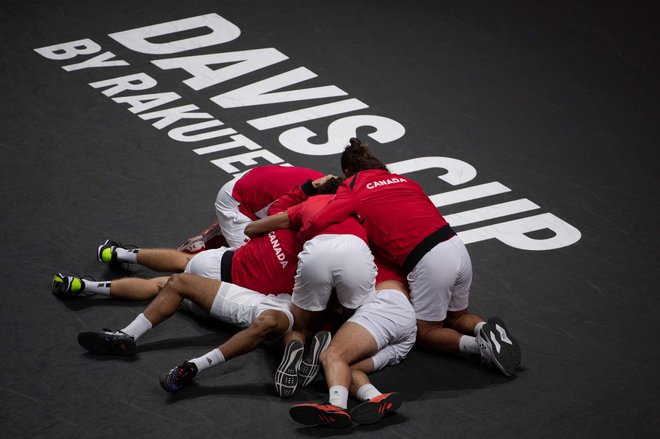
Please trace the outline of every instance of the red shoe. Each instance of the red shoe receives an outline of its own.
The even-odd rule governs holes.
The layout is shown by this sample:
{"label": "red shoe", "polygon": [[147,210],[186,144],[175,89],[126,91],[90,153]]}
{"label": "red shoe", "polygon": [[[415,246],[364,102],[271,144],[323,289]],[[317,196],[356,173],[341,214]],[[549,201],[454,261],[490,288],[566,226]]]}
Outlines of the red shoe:
{"label": "red shoe", "polygon": [[305,425],[327,425],[333,428],[344,428],[352,425],[351,417],[347,411],[339,407],[329,404],[304,403],[295,405],[289,411],[290,415],[295,421]]}
{"label": "red shoe", "polygon": [[360,424],[372,424],[381,420],[386,414],[395,412],[402,405],[402,399],[399,393],[394,392],[382,394],[367,401],[360,403],[351,410],[350,414],[353,420]]}

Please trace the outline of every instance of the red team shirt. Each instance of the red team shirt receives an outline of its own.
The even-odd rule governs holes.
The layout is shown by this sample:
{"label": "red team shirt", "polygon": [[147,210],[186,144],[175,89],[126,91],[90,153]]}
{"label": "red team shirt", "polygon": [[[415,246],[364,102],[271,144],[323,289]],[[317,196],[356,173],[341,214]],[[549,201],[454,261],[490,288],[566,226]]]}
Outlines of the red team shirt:
{"label": "red team shirt", "polygon": [[233,188],[232,197],[239,202],[239,210],[251,219],[256,220],[255,213],[264,210],[277,199],[288,192],[294,187],[302,184],[309,179],[313,180],[323,177],[322,173],[312,169],[296,167],[290,167],[275,165],[268,165],[253,168],[238,180]]}
{"label": "red team shirt", "polygon": [[[300,204],[290,207],[287,211],[292,228],[299,229],[309,224],[309,220],[323,208],[333,199],[334,195],[317,195],[309,198]],[[350,216],[340,222],[332,224],[319,232],[316,236],[323,234],[345,234],[354,235],[360,238],[368,244],[366,231],[354,216]]]}
{"label": "red team shirt", "polygon": [[232,283],[265,294],[291,293],[294,285],[294,279],[297,267],[297,255],[303,249],[294,231],[290,229],[281,229],[253,239],[245,245],[235,250],[231,267],[231,273]]}
{"label": "red team shirt", "polygon": [[325,207],[307,222],[300,231],[299,238],[305,240],[317,234],[331,224],[339,222],[351,215],[357,215],[365,229],[373,250],[398,266],[402,267],[408,255],[419,243],[431,234],[448,224],[418,184],[410,179],[384,170],[367,170],[359,172],[340,185],[336,195]]}
{"label": "red team shirt", "polygon": [[[276,200],[268,210],[269,216],[287,210],[292,227],[301,228],[297,237],[294,229],[280,229],[252,240],[235,251],[232,263],[232,282],[264,294],[290,293],[293,289],[298,260],[297,255],[302,249],[301,243],[320,234],[353,234],[367,242],[367,235],[372,247],[384,257],[386,261],[380,261],[377,254],[376,259],[379,270],[378,282],[385,280],[399,280],[405,284],[405,277],[388,263],[393,262],[397,267],[401,267],[409,253],[426,237],[447,224],[420,186],[412,180],[381,170],[362,171],[345,181],[339,188],[336,195],[317,195],[309,198],[296,184],[287,188],[288,193]],[[260,197],[256,194],[270,185],[270,180],[261,180],[254,189],[249,202],[253,207],[258,206],[270,196]],[[306,176],[298,185],[310,179],[320,178],[323,174],[312,170]],[[256,182],[249,179],[243,190]],[[266,176],[268,169],[259,178],[274,178]],[[255,168],[242,178],[246,177],[260,168]],[[270,200],[255,212],[274,201]]]}
{"label": "red team shirt", "polygon": [[[253,239],[245,245],[235,250],[232,262],[231,274],[233,283],[264,294],[292,293],[298,260],[297,255],[303,248],[293,229],[281,229]],[[256,220],[254,213],[272,204],[267,213],[271,215],[283,212],[287,206],[285,200],[281,201],[277,198],[288,193],[295,187],[306,197],[298,186],[310,179],[316,179],[325,175],[313,169],[275,166],[256,167],[239,179],[234,188],[233,197],[242,204],[238,207],[248,216]]]}

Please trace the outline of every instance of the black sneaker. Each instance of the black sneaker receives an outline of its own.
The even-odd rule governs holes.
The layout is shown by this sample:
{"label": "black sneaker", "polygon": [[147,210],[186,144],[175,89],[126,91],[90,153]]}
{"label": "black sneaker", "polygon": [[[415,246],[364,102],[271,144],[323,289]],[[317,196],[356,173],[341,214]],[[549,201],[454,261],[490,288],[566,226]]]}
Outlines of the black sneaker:
{"label": "black sneaker", "polygon": [[316,377],[320,369],[320,363],[319,361],[320,355],[329,345],[331,341],[331,335],[329,331],[321,331],[314,335],[308,348],[305,349],[299,369],[299,384],[301,388],[307,387]]}
{"label": "black sneaker", "polygon": [[306,425],[326,425],[333,428],[346,428],[352,425],[351,415],[345,410],[339,407],[329,404],[304,403],[294,405],[289,412],[292,419],[299,423]]}
{"label": "black sneaker", "polygon": [[485,362],[495,365],[504,375],[511,376],[515,374],[516,368],[521,364],[521,350],[519,344],[508,331],[503,321],[497,317],[492,317],[481,328],[477,337],[477,342],[480,349],[481,357]]}
{"label": "black sneaker", "polygon": [[125,333],[120,330],[111,330],[104,327],[103,331],[91,332],[83,332],[78,335],[78,341],[81,346],[91,353],[98,354],[106,354],[122,356],[129,356],[134,354],[136,350],[136,344],[134,338]]}
{"label": "black sneaker", "polygon": [[80,276],[75,274],[67,275],[60,273],[56,273],[53,278],[52,285],[52,293],[56,296],[60,298],[86,297],[95,295],[95,293],[90,293],[85,291],[85,278],[92,280],[89,276]]}
{"label": "black sneaker", "polygon": [[282,398],[289,398],[294,394],[298,386],[298,377],[300,365],[304,350],[304,346],[300,340],[292,340],[285,347],[282,360],[276,371],[275,378],[275,385],[278,395]]}
{"label": "black sneaker", "polygon": [[351,418],[356,422],[360,424],[372,424],[378,422],[387,414],[395,412],[402,405],[402,399],[400,394],[395,392],[390,393],[385,393],[356,405],[350,412]]}
{"label": "black sneaker", "polygon": [[198,372],[197,366],[191,362],[186,361],[180,365],[175,367],[167,373],[161,375],[159,381],[162,388],[168,392],[172,393],[176,393],[182,388],[190,384]]}

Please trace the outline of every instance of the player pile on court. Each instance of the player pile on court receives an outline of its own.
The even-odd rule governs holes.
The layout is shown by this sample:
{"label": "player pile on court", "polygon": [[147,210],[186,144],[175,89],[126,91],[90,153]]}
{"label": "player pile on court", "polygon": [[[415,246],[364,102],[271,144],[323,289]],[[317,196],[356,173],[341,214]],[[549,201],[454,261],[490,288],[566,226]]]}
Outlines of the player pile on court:
{"label": "player pile on court", "polygon": [[[192,382],[200,372],[251,351],[267,340],[282,339],[283,355],[275,374],[275,389],[281,398],[291,397],[298,387],[309,386],[322,366],[330,395],[325,403],[295,404],[290,410],[291,417],[302,424],[338,427],[374,423],[401,407],[402,399],[398,392],[381,393],[368,379],[368,374],[402,361],[415,344],[433,352],[474,354],[509,377],[521,363],[521,349],[500,318],[485,320],[467,310],[473,268],[465,246],[416,182],[392,173],[357,139],[351,139],[340,160],[345,180],[301,167],[259,166],[222,186],[215,204],[219,227],[228,245],[191,254],[173,249],[134,248],[109,240],[98,247],[97,260],[110,264],[137,263],[157,271],[176,274],[149,279],[131,278],[103,281],[58,272],[53,279],[53,294],[65,298],[95,295],[134,300],[152,299],[147,308],[123,329],[79,333],[78,342],[94,354],[133,355],[139,337],[181,309],[216,318],[242,329],[212,351],[182,363],[160,377],[160,384],[167,392],[176,392]],[[336,332],[329,323],[339,316],[341,322]],[[349,395],[358,400],[349,411]]]}

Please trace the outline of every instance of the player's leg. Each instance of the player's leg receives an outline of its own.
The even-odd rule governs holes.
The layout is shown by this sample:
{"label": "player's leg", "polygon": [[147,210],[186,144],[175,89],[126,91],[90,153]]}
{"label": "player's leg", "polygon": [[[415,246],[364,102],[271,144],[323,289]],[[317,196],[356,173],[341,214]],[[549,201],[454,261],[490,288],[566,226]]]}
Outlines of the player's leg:
{"label": "player's leg", "polygon": [[418,324],[417,344],[427,350],[440,353],[456,353],[461,351],[461,340],[462,334],[450,326],[445,324],[449,311],[460,311],[467,308],[472,277],[472,269],[469,257],[464,248],[458,237],[454,237],[437,245],[422,258],[408,276],[411,302],[416,312]]}
{"label": "player's leg", "polygon": [[205,311],[209,312],[221,283],[220,281],[204,278],[187,273],[172,275],[157,295],[147,307],[144,312],[140,314],[127,326],[120,330],[106,330],[95,332],[84,332],[78,335],[78,342],[90,352],[99,354],[132,355],[136,349],[135,341],[149,330],[174,314],[178,309],[185,298],[194,302]]}
{"label": "player's leg", "polygon": [[[472,277],[472,268],[470,259],[464,244],[458,236],[441,243],[425,255],[408,277],[411,288],[411,302],[417,314],[418,329],[417,344],[427,350],[440,353],[456,353],[461,352],[481,355],[486,361],[495,365],[507,376],[514,374],[516,368],[520,363],[520,348],[517,342],[506,330],[500,318],[492,325],[482,322],[481,318],[468,312],[469,293]],[[499,322],[499,330],[494,326]],[[473,332],[469,332],[473,324]]]}
{"label": "player's leg", "polygon": [[101,262],[107,263],[113,265],[124,263],[132,263],[141,265],[156,271],[177,273],[183,272],[192,255],[172,249],[160,248],[148,248],[126,247],[116,241],[108,240],[99,246],[97,252],[97,259]]}
{"label": "player's leg", "polygon": [[183,387],[191,383],[193,379],[198,373],[223,363],[231,359],[252,351],[264,341],[282,336],[290,330],[292,323],[292,317],[287,308],[289,300],[267,296],[224,282],[220,287],[209,314],[213,317],[243,327],[247,324],[248,326],[234,335],[224,343],[202,356],[185,361],[160,377],[161,386],[168,392],[177,392]]}
{"label": "player's leg", "polygon": [[88,277],[83,277],[72,274],[68,274],[56,273],[53,278],[52,289],[53,294],[61,298],[65,298],[86,297],[96,295],[126,300],[148,300],[154,298],[167,281],[169,277],[161,277],[149,279],[133,278],[124,278],[111,281],[98,281]]}
{"label": "player's leg", "polygon": [[154,298],[166,284],[169,278],[165,276],[151,279],[131,278],[124,278],[116,280],[110,282],[110,292],[109,296],[113,298],[128,300],[149,300]]}
{"label": "player's leg", "polygon": [[447,316],[444,322],[444,326],[450,328],[454,329],[462,334],[471,335],[478,333],[479,326],[483,323],[485,323],[484,319],[478,315],[471,312],[467,309],[456,311],[448,311]]}
{"label": "player's leg", "polygon": [[321,361],[329,391],[329,404],[304,403],[295,405],[291,408],[289,413],[294,420],[305,425],[317,425],[324,424],[334,428],[342,428],[352,425],[351,418],[347,411],[348,404],[349,388],[351,384],[352,374],[350,364],[374,354],[378,349],[377,342],[368,330],[355,323],[347,322],[338,330],[327,349],[321,353]]}
{"label": "player's leg", "polygon": [[[401,394],[393,392],[383,394],[370,383],[366,375],[390,365],[397,364],[405,359],[415,343],[417,327],[415,313],[401,285],[393,284],[391,289],[380,290],[377,295],[377,301],[366,304],[360,308],[350,320],[359,324],[368,329],[377,341],[379,348],[377,353],[356,363],[352,364],[352,373],[351,394],[362,402],[351,410],[353,421],[362,424],[369,424],[377,422],[384,416],[397,410],[402,402]],[[384,281],[379,287],[385,286]]]}
{"label": "player's leg", "polygon": [[307,385],[315,378],[314,371],[318,371],[318,356],[329,341],[329,334],[322,334],[312,339],[312,345],[307,348],[306,365],[303,369],[303,379],[300,381],[300,370],[305,350],[305,344],[320,316],[322,311],[326,309],[333,287],[333,282],[330,268],[327,259],[329,252],[325,241],[318,237],[306,242],[298,257],[299,261],[296,274],[291,306],[291,311],[294,316],[294,328],[284,339],[285,346],[283,357],[276,371],[275,381],[279,396],[283,398],[287,398],[292,396],[301,382]]}
{"label": "player's leg", "polygon": [[339,407],[346,409],[347,405],[348,391],[351,383],[352,375],[350,365],[358,361],[373,356],[378,350],[377,341],[367,329],[360,325],[349,321],[338,330],[328,348],[321,355],[322,362],[327,385],[330,390],[330,403]]}

